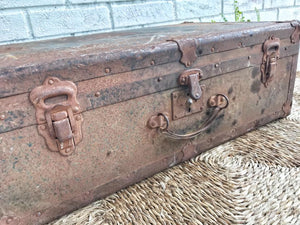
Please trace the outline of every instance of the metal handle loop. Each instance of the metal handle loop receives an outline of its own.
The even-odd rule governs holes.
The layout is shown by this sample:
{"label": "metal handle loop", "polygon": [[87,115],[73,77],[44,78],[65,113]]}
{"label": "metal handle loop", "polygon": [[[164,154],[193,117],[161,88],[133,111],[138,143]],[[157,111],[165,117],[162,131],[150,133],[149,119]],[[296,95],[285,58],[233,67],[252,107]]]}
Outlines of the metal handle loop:
{"label": "metal handle loop", "polygon": [[228,97],[222,94],[219,94],[215,96],[222,96],[226,100],[226,104],[223,106],[216,106],[213,111],[211,115],[201,126],[197,131],[186,134],[178,134],[173,131],[170,131],[169,128],[169,119],[166,115],[162,113],[158,113],[158,116],[162,116],[164,119],[166,123],[166,124],[163,128],[159,128],[159,131],[163,134],[172,139],[190,139],[195,137],[199,135],[204,131],[208,129],[212,124],[213,122],[222,110],[228,107],[229,103]]}

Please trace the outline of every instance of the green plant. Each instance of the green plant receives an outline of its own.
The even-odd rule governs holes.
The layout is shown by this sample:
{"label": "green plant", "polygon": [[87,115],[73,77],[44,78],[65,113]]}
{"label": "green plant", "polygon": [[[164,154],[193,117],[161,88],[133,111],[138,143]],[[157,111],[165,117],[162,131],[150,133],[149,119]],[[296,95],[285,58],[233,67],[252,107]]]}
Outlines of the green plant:
{"label": "green plant", "polygon": [[258,23],[260,20],[260,14],[259,10],[255,7],[255,10]]}
{"label": "green plant", "polygon": [[[248,19],[246,20],[243,14],[243,12],[241,12],[238,5],[238,1],[236,0],[234,0],[234,10],[235,22],[250,22],[250,20]],[[260,21],[260,15],[259,11],[255,6],[256,18],[257,16],[257,21]],[[224,21],[224,22],[228,22],[227,18],[222,14],[221,16]]]}

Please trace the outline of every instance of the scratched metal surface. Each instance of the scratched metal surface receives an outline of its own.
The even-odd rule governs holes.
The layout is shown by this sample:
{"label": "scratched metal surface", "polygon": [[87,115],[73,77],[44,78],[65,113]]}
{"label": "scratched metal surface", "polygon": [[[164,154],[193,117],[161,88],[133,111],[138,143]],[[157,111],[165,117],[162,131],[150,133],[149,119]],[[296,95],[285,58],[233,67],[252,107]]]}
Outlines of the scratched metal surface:
{"label": "scratched metal surface", "polygon": [[[190,158],[208,149],[273,120],[285,116],[289,113],[299,45],[290,43],[289,37],[293,31],[289,23],[270,23],[248,24],[215,25],[214,33],[208,32],[210,24],[198,25],[190,24],[171,26],[169,35],[183,38],[192,35],[204,35],[198,39],[198,57],[192,66],[202,68],[204,76],[200,83],[207,86],[203,96],[204,102],[212,95],[219,93],[228,95],[231,104],[216,120],[211,128],[201,136],[190,141],[171,141],[146,126],[149,117],[160,112],[172,113],[171,97],[173,91],[187,91],[177,84],[178,75],[187,68],[179,64],[180,54],[178,47],[174,42],[166,42],[165,37],[155,38],[151,40],[154,34],[164,33],[161,27],[150,29],[149,34],[137,35],[132,31],[128,32],[61,39],[56,41],[49,41],[1,47],[0,88],[0,112],[4,112],[5,119],[0,121],[0,151],[1,173],[0,224],[5,223],[10,217],[10,224],[42,224],[138,181],[168,167]],[[47,76],[54,76],[64,80],[70,80],[76,83],[78,90],[78,99],[83,109],[83,140],[76,148],[75,153],[68,157],[63,157],[57,153],[48,150],[43,139],[37,132],[34,109],[27,98],[31,89],[41,84]],[[260,80],[261,43],[274,33],[283,41],[276,75],[268,88],[264,87]],[[171,122],[171,129],[182,133],[194,130],[209,116],[210,110],[204,107],[204,113],[199,113]],[[116,48],[121,45],[120,49],[111,49],[104,40],[118,40],[124,38],[123,42],[114,43]],[[224,35],[218,36],[219,29],[224,29]],[[133,46],[136,40],[140,45]],[[227,30],[237,29],[232,33]],[[125,43],[126,38],[131,41]],[[136,47],[139,51],[132,51]],[[100,93],[99,97],[94,95]],[[163,78],[158,82],[159,77]]]}
{"label": "scratched metal surface", "polygon": [[[204,96],[205,100],[217,93],[223,93],[229,96],[230,105],[217,119],[211,129],[199,137],[191,141],[173,141],[165,138],[154,130],[149,130],[146,125],[148,118],[158,112],[171,112],[170,94],[176,89],[161,92],[97,109],[83,113],[84,120],[83,129],[84,139],[77,147],[74,154],[66,158],[61,156],[57,153],[48,151],[43,139],[38,134],[35,126],[31,126],[1,134],[1,196],[0,202],[1,208],[1,216],[9,215],[21,224],[41,224],[73,210],[94,200],[105,196],[121,188],[153,174],[166,167],[172,166],[201,152],[267,122],[283,115],[282,106],[286,100],[290,74],[287,69],[291,67],[291,57],[279,60],[278,72],[282,76],[277,76],[268,89],[264,88],[260,81],[260,73],[258,67],[251,67],[203,81],[207,88]],[[182,133],[193,130],[207,117],[206,113],[200,113],[172,122],[172,129]]]}
{"label": "scratched metal surface", "polygon": [[266,22],[262,23],[239,23],[217,24],[201,23],[195,24],[191,23],[172,26],[149,28],[137,30],[77,37],[71,37],[54,40],[4,46],[0,46],[0,98],[28,92],[44,81],[47,76],[57,76],[62,79],[70,79],[75,82],[140,69],[172,62],[178,62],[180,58],[180,53],[175,42],[167,40],[176,39],[194,38],[197,39],[197,55],[202,56],[212,54],[211,49],[214,48],[214,52],[220,52],[243,47],[249,47],[264,42],[276,29],[276,34],[280,39],[288,38],[293,30],[289,22],[284,23]]}

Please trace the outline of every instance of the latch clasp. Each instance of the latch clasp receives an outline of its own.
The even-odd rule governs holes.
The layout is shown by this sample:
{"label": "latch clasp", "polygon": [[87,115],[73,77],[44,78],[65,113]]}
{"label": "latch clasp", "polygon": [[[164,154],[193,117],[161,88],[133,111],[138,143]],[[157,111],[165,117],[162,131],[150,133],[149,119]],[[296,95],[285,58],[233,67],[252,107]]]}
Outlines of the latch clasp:
{"label": "latch clasp", "polygon": [[292,21],[291,24],[291,26],[295,28],[295,29],[290,38],[292,43],[295,44],[299,42],[300,36],[300,21]]}
{"label": "latch clasp", "polygon": [[36,87],[30,94],[30,99],[36,109],[36,116],[39,134],[44,137],[48,147],[52,151],[57,151],[64,155],[70,155],[75,150],[75,146],[82,140],[81,125],[83,120],[82,117],[79,103],[76,98],[77,92],[77,87],[72,81],[62,81],[54,77],[50,77],[45,80],[42,86]]}
{"label": "latch clasp", "polygon": [[182,73],[179,78],[179,84],[185,86],[186,84],[189,88],[189,91],[190,97],[196,100],[200,99],[202,94],[202,90],[199,82],[202,77],[202,71],[199,69],[189,69],[191,70],[187,70]]}
{"label": "latch clasp", "polygon": [[263,57],[261,67],[261,80],[266,88],[273,78],[276,72],[277,64],[277,60],[279,59],[280,51],[280,39],[272,36],[268,40],[264,42],[263,49]]}

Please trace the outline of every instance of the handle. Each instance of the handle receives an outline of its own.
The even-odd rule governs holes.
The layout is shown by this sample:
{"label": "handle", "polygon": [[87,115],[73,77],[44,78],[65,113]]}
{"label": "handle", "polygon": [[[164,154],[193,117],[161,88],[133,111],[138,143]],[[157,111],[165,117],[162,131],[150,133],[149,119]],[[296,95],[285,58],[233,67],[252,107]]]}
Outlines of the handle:
{"label": "handle", "polygon": [[222,94],[218,94],[214,96],[213,96],[209,99],[208,103],[211,107],[215,107],[210,117],[203,123],[199,129],[199,130],[190,133],[184,134],[178,134],[173,131],[169,130],[169,119],[167,115],[163,113],[158,113],[157,117],[162,116],[164,120],[164,122],[160,123],[164,125],[159,127],[159,131],[166,136],[172,139],[190,139],[195,137],[199,135],[204,131],[208,129],[213,123],[216,118],[222,110],[228,107],[229,103],[228,97]]}

